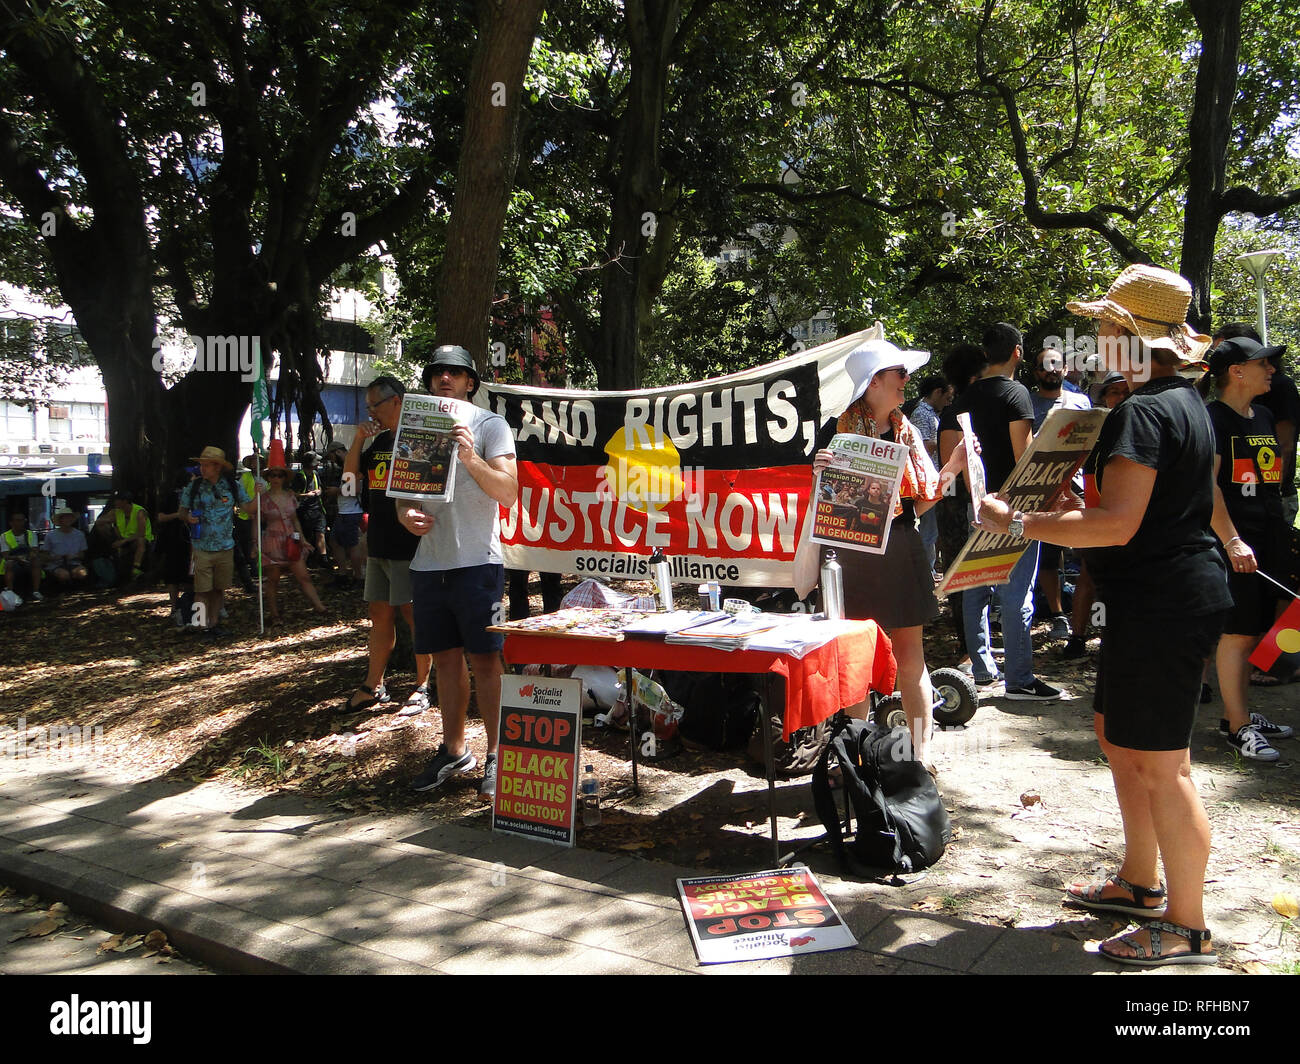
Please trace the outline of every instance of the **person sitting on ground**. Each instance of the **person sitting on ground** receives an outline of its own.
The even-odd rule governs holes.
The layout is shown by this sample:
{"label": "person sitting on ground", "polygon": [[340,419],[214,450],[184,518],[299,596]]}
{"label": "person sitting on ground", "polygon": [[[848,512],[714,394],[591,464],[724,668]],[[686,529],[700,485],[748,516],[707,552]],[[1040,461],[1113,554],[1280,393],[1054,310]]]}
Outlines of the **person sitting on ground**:
{"label": "person sitting on ground", "polygon": [[1281,756],[1268,740],[1290,738],[1294,729],[1248,711],[1249,657],[1262,635],[1272,627],[1278,611],[1279,589],[1256,571],[1273,575],[1285,571],[1288,543],[1281,488],[1284,457],[1276,436],[1272,412],[1252,400],[1268,393],[1274,370],[1272,361],[1286,349],[1266,347],[1245,336],[1222,341],[1210,354],[1208,370],[1198,383],[1198,390],[1207,397],[1213,383],[1219,396],[1207,408],[1216,433],[1214,530],[1221,540],[1233,605],[1216,649],[1216,665],[1224,707],[1219,731],[1244,759],[1275,763]]}
{"label": "person sitting on ground", "polygon": [[64,587],[83,584],[89,579],[85,561],[88,545],[85,535],[77,525],[78,515],[64,504],[55,511],[56,528],[48,533],[45,540],[46,570],[59,586]]}
{"label": "person sitting on ground", "polygon": [[[917,525],[917,514],[926,512],[940,498],[942,484],[958,474],[965,464],[965,449],[957,448],[950,463],[937,473],[918,433],[900,411],[908,375],[928,362],[928,352],[902,351],[887,340],[869,341],[850,355],[846,365],[856,384],[855,394],[844,414],[821,430],[813,464],[814,475],[829,465],[834,455],[826,446],[835,434],[848,433],[897,442],[907,448],[906,464],[885,552],[881,555],[846,549],[836,554],[843,571],[844,617],[874,620],[889,634],[898,666],[898,687],[907,719],[913,758],[925,761],[931,728],[933,692],[924,658],[923,627],[939,614],[931,571]],[[868,708],[866,701],[845,709],[847,715],[865,720]]]}
{"label": "person sitting on ground", "polygon": [[[290,473],[286,465],[269,465],[265,475],[269,489],[260,496],[262,531],[261,545],[269,623],[275,625],[281,622],[278,597],[278,588],[281,571],[286,568],[290,570],[316,613],[321,614],[328,612],[319,597],[307,569],[306,559],[313,546],[305,540],[297,514],[297,498],[288,488]],[[273,449],[271,461],[276,461]]]}
{"label": "person sitting on ground", "polygon": [[116,538],[112,544],[116,559],[119,585],[125,583],[130,579],[139,579],[143,574],[146,556],[154,538],[152,525],[144,508],[135,502],[131,492],[118,492],[113,501]]}
{"label": "person sitting on ground", "polygon": [[15,511],[9,517],[9,529],[0,536],[0,568],[3,572],[5,589],[21,597],[25,591],[32,601],[43,601],[43,596],[40,590],[42,570],[36,533],[28,529],[26,513]]}

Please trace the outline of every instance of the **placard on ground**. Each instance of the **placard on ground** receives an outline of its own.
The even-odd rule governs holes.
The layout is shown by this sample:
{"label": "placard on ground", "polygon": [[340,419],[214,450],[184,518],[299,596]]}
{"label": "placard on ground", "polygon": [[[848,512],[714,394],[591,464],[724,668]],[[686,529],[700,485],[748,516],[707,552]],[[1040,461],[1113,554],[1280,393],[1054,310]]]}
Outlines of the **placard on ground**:
{"label": "placard on ground", "polygon": [[505,674],[502,678],[501,709],[499,728],[497,789],[493,812],[493,830],[570,847],[574,845],[575,829],[576,787],[581,740],[581,711],[583,686],[581,680]]}

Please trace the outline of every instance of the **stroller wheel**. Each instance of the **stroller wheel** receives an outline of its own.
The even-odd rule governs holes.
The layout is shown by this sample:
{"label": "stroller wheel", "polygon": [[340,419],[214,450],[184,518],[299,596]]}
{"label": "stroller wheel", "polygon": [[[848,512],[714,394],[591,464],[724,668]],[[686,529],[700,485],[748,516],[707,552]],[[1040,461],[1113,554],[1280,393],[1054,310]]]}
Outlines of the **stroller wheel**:
{"label": "stroller wheel", "polygon": [[936,724],[947,727],[952,727],[964,724],[973,718],[978,707],[978,697],[973,678],[957,668],[942,668],[931,673],[931,682],[934,694],[933,718]]}

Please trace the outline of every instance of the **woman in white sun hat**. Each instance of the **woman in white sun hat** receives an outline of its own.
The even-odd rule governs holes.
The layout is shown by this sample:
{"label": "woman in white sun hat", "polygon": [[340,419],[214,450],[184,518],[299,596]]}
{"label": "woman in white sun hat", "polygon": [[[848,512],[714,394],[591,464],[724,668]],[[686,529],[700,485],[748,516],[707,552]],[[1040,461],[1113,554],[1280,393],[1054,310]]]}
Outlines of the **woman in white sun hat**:
{"label": "woman in white sun hat", "polygon": [[[904,351],[885,340],[871,340],[851,353],[845,367],[855,383],[853,399],[835,424],[835,432],[856,434],[904,444],[908,449],[908,458],[884,555],[852,550],[837,551],[837,558],[843,569],[844,611],[847,618],[874,620],[889,635],[898,666],[898,687],[912,740],[914,758],[924,761],[931,728],[932,688],[924,659],[923,626],[938,617],[932,573],[916,522],[942,496],[942,486],[964,469],[965,449],[957,448],[942,474],[935,470],[920,434],[900,411],[907,379],[929,361],[928,351]],[[822,448],[814,454],[814,475],[830,463],[833,452]],[[867,702],[846,709],[847,715],[863,719],[867,713]]]}
{"label": "woman in white sun hat", "polygon": [[1230,603],[1224,565],[1213,534],[1215,437],[1209,416],[1186,371],[1199,366],[1211,340],[1185,324],[1192,287],[1177,274],[1149,265],[1128,266],[1101,299],[1066,304],[1071,313],[1099,320],[1099,350],[1106,368],[1124,375],[1132,395],[1108,414],[1095,448],[1099,505],[1028,514],[1013,513],[1004,501],[988,495],[980,505],[981,519],[993,529],[1065,546],[1084,547],[1104,613],[1094,710],[1094,727],[1110,766],[1123,824],[1126,854],[1119,870],[1101,881],[1066,887],[1067,902],[1088,909],[1119,912],[1151,922],[1101,943],[1101,955],[1122,963],[1144,966],[1218,963],[1203,916],[1204,875],[1210,849],[1210,826],[1190,774],[1190,740],[1198,703],[1202,662],[1217,644]]}

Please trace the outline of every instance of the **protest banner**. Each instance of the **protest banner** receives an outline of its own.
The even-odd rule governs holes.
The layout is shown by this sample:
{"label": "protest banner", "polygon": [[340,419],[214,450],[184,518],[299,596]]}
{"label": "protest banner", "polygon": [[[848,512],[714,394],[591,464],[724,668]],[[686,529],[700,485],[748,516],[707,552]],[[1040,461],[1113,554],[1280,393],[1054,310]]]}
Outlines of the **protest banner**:
{"label": "protest banner", "polygon": [[[967,464],[966,475],[969,492],[972,499],[979,500],[987,494],[986,473],[969,412],[964,412],[957,415],[957,419],[962,431]],[[978,514],[975,514],[975,524],[979,523]]]}
{"label": "protest banner", "polygon": [[849,948],[858,943],[808,868],[795,867],[744,875],[725,875],[677,880],[677,887],[699,962],[703,964],[749,960]]}
{"label": "protest banner", "polygon": [[811,464],[818,432],[849,405],[855,385],[845,366],[853,349],[881,334],[874,328],[751,370],[707,381],[666,388],[612,392],[528,388],[484,383],[474,400],[504,417],[515,435],[520,492],[515,506],[502,510],[501,537],[506,567],[616,579],[648,579],[648,557],[657,546],[669,557],[673,580],[697,584],[710,580],[733,586],[792,587],[794,554],[804,522],[810,519]]}
{"label": "protest banner", "polygon": [[569,846],[574,845],[577,766],[581,747],[582,681],[573,679],[555,679],[507,674],[503,676],[499,728],[497,789],[493,810],[493,831]]}
{"label": "protest banner", "polygon": [[389,466],[386,493],[390,496],[448,502],[453,500],[457,452],[454,430],[457,425],[467,423],[474,412],[472,404],[451,398],[408,393],[404,395],[398,428],[395,433],[393,454]]}
{"label": "protest banner", "polygon": [[879,554],[885,553],[903,473],[910,452],[904,445],[853,434],[836,434],[827,445],[834,455],[831,464],[818,474],[814,490],[815,505],[811,542]]}
{"label": "protest banner", "polygon": [[[1008,500],[1013,510],[1028,512],[1045,510],[1081,467],[1095,443],[1107,411],[1100,409],[1082,411],[1059,409],[1051,412],[998,492]],[[939,597],[974,587],[1004,584],[1028,544],[1023,538],[976,529],[946,573],[936,592]],[[978,508],[979,498],[973,498],[974,505]]]}

